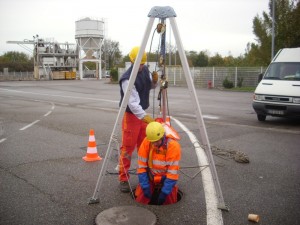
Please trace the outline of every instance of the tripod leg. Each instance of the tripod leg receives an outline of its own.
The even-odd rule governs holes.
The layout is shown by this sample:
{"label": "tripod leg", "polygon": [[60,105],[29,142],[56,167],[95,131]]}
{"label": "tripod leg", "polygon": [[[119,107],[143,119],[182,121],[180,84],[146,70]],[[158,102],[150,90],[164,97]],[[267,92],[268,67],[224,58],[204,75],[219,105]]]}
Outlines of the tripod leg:
{"label": "tripod leg", "polygon": [[121,127],[122,116],[124,115],[129,99],[137,74],[140,63],[144,52],[146,47],[147,42],[149,38],[150,32],[152,28],[154,21],[155,18],[149,18],[149,21],[145,32],[144,37],[140,46],[140,50],[139,51],[130,76],[128,87],[125,94],[114,126],[110,139],[109,145],[107,151],[107,152],[103,161],[103,164],[99,174],[97,182],[93,195],[89,200],[89,204],[99,203],[98,194],[99,196],[99,191],[103,182],[103,180],[107,166],[109,157],[110,157],[111,153],[111,142],[116,138],[114,138],[116,131],[118,127]]}
{"label": "tripod leg", "polygon": [[211,170],[215,188],[218,197],[219,205],[218,209],[222,209],[226,210],[227,208],[225,205],[220,185],[213,158],[209,141],[207,134],[206,129],[198,100],[192,79],[185,53],[184,52],[182,43],[179,34],[176,22],[174,17],[169,18],[174,35],[176,43],[178,47],[178,51],[180,56],[180,58],[186,79],[191,97],[192,97],[193,104],[195,107],[195,111],[197,120],[199,127],[201,140],[201,144],[205,146],[208,159],[209,159],[209,165]]}

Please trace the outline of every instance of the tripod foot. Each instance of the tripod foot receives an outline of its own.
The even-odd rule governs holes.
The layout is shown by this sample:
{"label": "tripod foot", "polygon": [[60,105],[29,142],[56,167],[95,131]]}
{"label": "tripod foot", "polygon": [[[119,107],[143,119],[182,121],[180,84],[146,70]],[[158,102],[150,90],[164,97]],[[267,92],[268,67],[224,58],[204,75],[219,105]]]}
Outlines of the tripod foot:
{"label": "tripod foot", "polygon": [[99,199],[99,198],[94,199],[96,198],[90,198],[88,204],[96,204],[100,202]]}

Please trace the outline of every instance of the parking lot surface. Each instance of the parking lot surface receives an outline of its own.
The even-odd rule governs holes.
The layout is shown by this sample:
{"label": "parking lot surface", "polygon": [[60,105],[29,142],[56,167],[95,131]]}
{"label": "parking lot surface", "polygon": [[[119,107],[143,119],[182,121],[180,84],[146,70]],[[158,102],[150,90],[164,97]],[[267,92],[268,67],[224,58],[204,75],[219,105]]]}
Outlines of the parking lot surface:
{"label": "parking lot surface", "polygon": [[[157,224],[165,225],[174,224],[207,224],[207,201],[203,187],[203,179],[201,170],[205,170],[205,165],[200,165],[193,144],[187,134],[173,120],[172,124],[181,136],[182,155],[179,184],[182,195],[178,203],[169,206],[141,205],[135,202],[132,195],[119,192],[116,167],[118,160],[118,144],[121,140],[120,128],[117,133],[118,140],[112,147],[104,180],[101,185],[98,204],[87,204],[95,189],[98,176],[104,161],[87,162],[82,159],[86,154],[90,128],[94,129],[98,153],[104,159],[108,146],[119,108],[119,86],[106,80],[89,81],[65,80],[54,81],[0,82],[0,225],[16,224],[29,225],[41,224],[45,225],[64,224],[95,224],[95,218],[102,211],[118,206],[133,206],[145,208],[157,216]],[[299,149],[300,139],[300,120],[268,117],[265,122],[258,122],[252,107],[252,93],[224,91],[211,89],[196,89],[197,94],[208,134],[225,203],[229,206],[229,211],[222,211],[222,222],[226,225],[254,224],[247,219],[250,213],[258,214],[261,218],[258,224],[287,225],[300,224],[300,217],[297,210],[300,205],[300,153]],[[182,123],[199,138],[199,132],[188,89],[180,87],[169,87],[168,94],[170,115]],[[133,158],[130,182],[134,190],[138,182],[135,170],[136,164],[136,153]],[[241,152],[249,158],[249,163],[237,162],[234,158],[236,152]],[[151,101],[150,113],[157,115],[158,104]],[[155,102],[158,91],[152,94]]]}

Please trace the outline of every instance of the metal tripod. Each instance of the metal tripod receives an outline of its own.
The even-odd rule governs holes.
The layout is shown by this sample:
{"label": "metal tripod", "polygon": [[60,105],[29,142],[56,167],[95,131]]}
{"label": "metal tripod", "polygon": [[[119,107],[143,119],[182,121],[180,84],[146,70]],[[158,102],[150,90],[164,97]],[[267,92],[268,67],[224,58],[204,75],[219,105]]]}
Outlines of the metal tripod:
{"label": "metal tripod", "polygon": [[175,20],[176,14],[174,10],[168,6],[164,7],[154,6],[150,11],[148,15],[149,20],[139,51],[130,76],[128,87],[123,99],[112,133],[108,147],[108,150],[105,156],[103,163],[97,182],[93,196],[89,199],[89,204],[98,203],[99,201],[98,197],[99,193],[105,173],[107,165],[108,160],[111,154],[111,147],[112,141],[115,141],[115,134],[117,127],[121,127],[121,121],[128,103],[129,99],[137,74],[138,70],[142,57],[143,53],[145,50],[146,46],[155,18],[164,19],[168,18],[169,19],[178,49],[179,54],[190,94],[191,96],[198,124],[200,133],[201,143],[205,150],[209,161],[209,165],[212,173],[215,189],[218,199],[218,208],[224,210],[228,210],[224,202],[222,193],[213,158],[210,145],[200,107],[188,65],[187,59],[183,49],[183,45],[179,36],[178,28]]}

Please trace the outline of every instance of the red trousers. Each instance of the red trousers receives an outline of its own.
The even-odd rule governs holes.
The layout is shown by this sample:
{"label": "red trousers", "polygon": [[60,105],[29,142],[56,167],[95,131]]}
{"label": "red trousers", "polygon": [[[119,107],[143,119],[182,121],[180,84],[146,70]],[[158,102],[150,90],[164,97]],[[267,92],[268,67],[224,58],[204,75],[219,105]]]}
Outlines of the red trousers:
{"label": "red trousers", "polygon": [[[136,199],[135,200],[140,203],[145,204],[149,204],[151,200],[149,198],[145,197],[142,189],[139,183],[138,185],[135,192]],[[179,186],[175,185],[172,190],[172,191],[166,198],[165,203],[164,201],[163,205],[173,204],[177,202],[177,199],[178,187]],[[154,190],[154,186],[151,182],[150,184],[151,193],[153,196]]]}
{"label": "red trousers", "polygon": [[138,149],[146,135],[145,131],[146,129],[147,124],[141,120],[137,118],[134,114],[127,112],[125,112],[122,123],[122,144],[120,148],[119,171],[119,180],[122,181],[127,181],[129,178],[128,170],[130,169],[131,161],[131,157],[134,150],[136,148]]}

